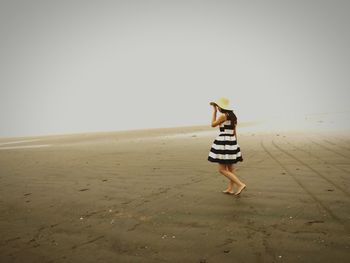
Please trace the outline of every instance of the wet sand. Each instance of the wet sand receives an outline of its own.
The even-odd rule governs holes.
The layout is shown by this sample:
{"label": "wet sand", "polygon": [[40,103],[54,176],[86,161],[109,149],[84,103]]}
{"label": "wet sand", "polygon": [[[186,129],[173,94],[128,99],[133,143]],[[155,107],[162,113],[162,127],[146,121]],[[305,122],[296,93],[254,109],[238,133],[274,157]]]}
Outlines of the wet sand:
{"label": "wet sand", "polygon": [[226,179],[217,172],[217,165],[207,161],[207,154],[218,130],[205,127],[148,130],[141,131],[0,139],[0,262],[229,262],[350,262],[350,136],[344,132],[255,132],[239,130],[238,139],[243,154],[244,162],[238,164],[237,174],[247,185],[247,189],[238,197],[226,195],[221,192],[226,186]]}

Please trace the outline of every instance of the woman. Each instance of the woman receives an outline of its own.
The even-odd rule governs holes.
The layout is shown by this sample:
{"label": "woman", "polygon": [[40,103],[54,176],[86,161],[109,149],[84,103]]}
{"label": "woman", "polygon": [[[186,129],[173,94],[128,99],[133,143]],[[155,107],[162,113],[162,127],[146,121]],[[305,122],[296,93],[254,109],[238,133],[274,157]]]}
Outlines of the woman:
{"label": "woman", "polygon": [[[211,147],[207,161],[219,163],[219,172],[225,176],[229,179],[228,188],[222,193],[238,195],[246,188],[246,184],[239,180],[237,176],[234,173],[235,168],[234,168],[233,164],[243,160],[239,145],[236,140],[237,136],[236,132],[237,118],[233,112],[229,105],[229,100],[226,98],[221,98],[215,102],[210,103],[213,107],[213,112],[211,126],[215,127],[219,125],[220,130],[220,134],[216,137]],[[216,119],[217,110],[219,110],[222,114]],[[237,191],[233,193],[233,188],[236,183],[237,187]]]}

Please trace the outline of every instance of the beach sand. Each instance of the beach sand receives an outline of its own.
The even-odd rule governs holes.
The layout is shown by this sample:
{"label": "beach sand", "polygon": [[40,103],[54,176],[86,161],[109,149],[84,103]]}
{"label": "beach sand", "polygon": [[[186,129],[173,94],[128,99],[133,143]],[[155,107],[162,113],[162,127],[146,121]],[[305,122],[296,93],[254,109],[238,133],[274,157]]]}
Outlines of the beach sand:
{"label": "beach sand", "polygon": [[217,170],[218,165],[207,161],[208,152],[217,132],[217,128],[196,127],[51,136],[0,139],[0,262],[220,262],[350,262],[350,136],[344,132],[256,132],[239,130],[238,138],[244,161],[238,164],[237,174],[247,185],[247,189],[238,197],[222,194],[228,182]]}

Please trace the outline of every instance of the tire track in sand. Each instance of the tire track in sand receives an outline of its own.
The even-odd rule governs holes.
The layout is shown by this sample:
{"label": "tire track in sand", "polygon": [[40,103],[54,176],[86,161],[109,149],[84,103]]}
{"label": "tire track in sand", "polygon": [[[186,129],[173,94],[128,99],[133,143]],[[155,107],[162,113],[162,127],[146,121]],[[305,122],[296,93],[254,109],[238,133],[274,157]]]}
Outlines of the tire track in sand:
{"label": "tire track in sand", "polygon": [[349,171],[341,167],[339,167],[319,157],[314,154],[310,151],[305,150],[297,146],[296,146],[290,142],[289,143],[286,139],[285,141],[286,143],[291,146],[300,151],[304,152],[310,156],[311,156],[316,159],[323,162],[324,163],[333,167],[338,170],[343,172],[347,174],[349,174]]}
{"label": "tire track in sand", "polygon": [[345,149],[350,151],[350,148],[346,146],[339,144],[343,142],[344,143],[348,144],[350,143],[349,140],[343,139],[336,136],[332,136],[332,138],[330,138],[324,135],[320,134],[317,134],[321,137],[324,138],[323,141],[327,142],[332,145],[335,145],[340,148]]}
{"label": "tire track in sand", "polygon": [[266,148],[263,142],[263,140],[261,140],[260,143],[265,152],[284,170],[285,170],[286,174],[287,174],[304,190],[318,205],[324,209],[332,219],[345,226],[340,218],[338,217],[324,204],[311,192],[304,186],[302,182],[298,179],[297,178],[294,173],[293,173],[279,160]]}
{"label": "tire track in sand", "polygon": [[314,144],[315,144],[325,149],[338,155],[341,156],[346,159],[350,159],[350,156],[347,156],[343,154],[338,152],[339,151],[334,151],[334,150],[329,148],[329,147],[323,145],[323,144],[313,141],[315,140],[309,139],[308,140]]}
{"label": "tire track in sand", "polygon": [[327,181],[328,183],[332,185],[339,190],[345,195],[349,198],[350,198],[350,193],[348,192],[340,186],[335,183],[319,172],[306,163],[296,157],[287,151],[283,149],[274,142],[274,140],[272,140],[272,144],[279,150],[287,155],[312,171],[320,177]]}

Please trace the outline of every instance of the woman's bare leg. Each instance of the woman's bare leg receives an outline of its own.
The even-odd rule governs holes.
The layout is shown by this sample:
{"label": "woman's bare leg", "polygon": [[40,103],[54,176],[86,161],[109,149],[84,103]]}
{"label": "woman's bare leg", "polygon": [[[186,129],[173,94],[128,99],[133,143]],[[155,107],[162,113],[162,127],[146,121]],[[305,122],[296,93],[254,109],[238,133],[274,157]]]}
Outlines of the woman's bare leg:
{"label": "woman's bare leg", "polygon": [[230,179],[229,178],[227,189],[223,191],[223,193],[228,194],[234,194],[233,190],[234,182]]}
{"label": "woman's bare leg", "polygon": [[[224,191],[230,191],[228,192],[232,194],[233,193],[233,189],[235,182],[230,179],[228,183],[228,187],[227,190]],[[228,164],[226,165],[228,170],[232,173],[234,173],[235,167],[234,168],[233,164]]]}
{"label": "woman's bare leg", "polygon": [[240,194],[242,190],[246,187],[246,185],[238,179],[238,178],[233,172],[229,171],[227,165],[223,164],[219,164],[219,172],[225,176],[231,181],[236,184],[237,184],[238,188],[237,192],[235,193],[236,195]]}
{"label": "woman's bare leg", "polygon": [[228,164],[227,167],[228,165],[228,170],[233,173],[235,173],[236,169],[236,167],[232,164]]}
{"label": "woman's bare leg", "polygon": [[[229,178],[228,178],[229,180],[227,189],[223,191],[223,193],[228,194],[234,194],[233,189],[234,182]],[[229,171],[229,169],[228,165],[224,164],[223,164],[222,168],[219,163],[219,172],[220,170],[220,169],[224,169],[228,171]],[[225,169],[224,167],[225,165]]]}

